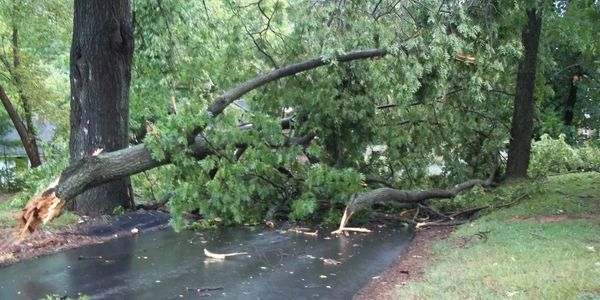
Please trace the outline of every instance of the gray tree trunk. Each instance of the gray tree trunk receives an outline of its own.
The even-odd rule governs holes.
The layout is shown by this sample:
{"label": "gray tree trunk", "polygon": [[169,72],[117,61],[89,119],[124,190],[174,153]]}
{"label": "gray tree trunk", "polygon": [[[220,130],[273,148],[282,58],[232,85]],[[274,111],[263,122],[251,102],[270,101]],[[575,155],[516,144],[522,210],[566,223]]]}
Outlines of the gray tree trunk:
{"label": "gray tree trunk", "polygon": [[[129,89],[131,76],[131,68],[133,49],[133,41],[130,2],[123,0],[95,1],[75,0],[73,36],[70,61],[71,82],[70,149],[70,162],[75,163],[88,156],[98,148],[102,148],[107,152],[128,148]],[[133,207],[131,186],[129,177],[123,177],[87,190],[70,202],[69,208],[83,214],[94,215],[110,213],[118,206]]]}
{"label": "gray tree trunk", "polygon": [[538,50],[542,21],[541,12],[536,10],[527,10],[527,22],[522,32],[522,43],[524,47],[524,57],[519,63],[519,68],[516,83],[516,89],[511,130],[511,138],[509,146],[506,175],[508,179],[526,178],[530,158],[531,142],[533,131],[533,122],[535,103],[534,98],[535,80]]}

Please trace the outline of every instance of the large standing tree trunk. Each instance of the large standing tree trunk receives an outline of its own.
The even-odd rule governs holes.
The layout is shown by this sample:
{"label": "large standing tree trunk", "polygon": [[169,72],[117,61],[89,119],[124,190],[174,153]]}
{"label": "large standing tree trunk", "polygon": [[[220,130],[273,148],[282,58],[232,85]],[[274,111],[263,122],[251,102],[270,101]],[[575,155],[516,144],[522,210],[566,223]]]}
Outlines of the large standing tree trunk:
{"label": "large standing tree trunk", "polygon": [[522,32],[522,43],[524,47],[524,57],[519,63],[519,68],[517,76],[515,97],[511,131],[511,138],[509,146],[507,167],[506,174],[508,179],[514,179],[526,177],[529,161],[531,146],[531,141],[533,130],[533,119],[535,103],[534,98],[535,78],[539,40],[542,22],[541,12],[537,10],[527,10],[527,22]]}
{"label": "large standing tree trunk", "polygon": [[[76,0],[75,4],[73,37],[70,60],[71,84],[71,109],[70,162],[74,163],[89,155],[97,149],[102,148],[108,152],[128,147],[128,126],[129,92],[133,47],[130,2],[123,0],[97,1]],[[129,207],[133,205],[130,181],[127,176],[87,190],[70,203],[69,208],[81,213],[92,215],[110,213],[118,206]]]}

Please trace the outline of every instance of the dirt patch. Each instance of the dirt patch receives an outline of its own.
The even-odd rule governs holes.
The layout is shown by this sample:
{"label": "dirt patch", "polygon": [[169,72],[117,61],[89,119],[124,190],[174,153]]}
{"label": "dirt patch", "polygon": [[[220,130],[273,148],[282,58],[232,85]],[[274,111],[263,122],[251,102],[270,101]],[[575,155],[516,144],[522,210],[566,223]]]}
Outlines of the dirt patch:
{"label": "dirt patch", "polygon": [[419,230],[410,245],[404,253],[396,259],[390,267],[379,276],[374,278],[371,282],[353,297],[354,300],[394,299],[394,290],[398,287],[405,286],[408,282],[422,279],[424,275],[424,266],[435,258],[431,250],[431,245],[437,241],[447,239],[450,234],[454,231],[454,228],[448,227],[442,227],[440,228],[430,228]]}
{"label": "dirt patch", "polygon": [[17,240],[19,231],[17,227],[0,229],[0,268],[22,260],[50,254],[87,245],[102,243],[116,238],[138,234],[130,230],[136,228],[138,232],[152,230],[166,226],[169,218],[168,214],[151,211],[136,211],[124,215],[112,218],[103,217],[94,219],[88,219],[81,223],[68,226],[60,229],[46,230],[39,230],[21,240]]}
{"label": "dirt patch", "polygon": [[7,200],[12,198],[15,194],[0,194],[0,203],[1,203]]}
{"label": "dirt patch", "polygon": [[14,228],[10,228],[0,229],[0,238],[3,240],[0,243],[0,268],[22,260],[40,256],[48,255],[53,253],[86,245],[100,243],[110,239],[110,237],[92,237],[81,234],[76,228],[76,226],[69,226],[68,228],[57,230],[40,230],[26,237],[22,241],[17,241],[18,229]]}
{"label": "dirt patch", "polygon": [[557,215],[535,216],[532,217],[524,216],[517,216],[512,218],[512,220],[519,221],[532,221],[542,223],[553,223],[574,220],[600,220],[600,215],[594,214],[573,215],[563,214]]}

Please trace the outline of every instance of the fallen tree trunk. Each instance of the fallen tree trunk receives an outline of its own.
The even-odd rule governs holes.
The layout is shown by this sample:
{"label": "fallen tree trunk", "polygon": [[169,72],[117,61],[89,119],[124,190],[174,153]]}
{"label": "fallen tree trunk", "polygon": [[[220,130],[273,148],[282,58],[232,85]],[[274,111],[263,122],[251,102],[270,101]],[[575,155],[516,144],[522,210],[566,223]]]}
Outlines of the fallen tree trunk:
{"label": "fallen tree trunk", "polygon": [[[169,157],[159,161],[154,159],[148,149],[143,144],[116,151],[87,157],[71,165],[64,170],[57,185],[42,192],[45,195],[53,195],[42,199],[56,202],[56,198],[63,204],[87,189],[103,183],[151,169],[170,163]],[[330,63],[321,56],[310,60],[274,70],[258,77],[249,80],[235,88],[220,95],[206,111],[214,117],[220,114],[235,100],[252,90],[276,80],[325,65]],[[197,159],[204,159],[214,151],[200,135],[204,128],[196,128],[188,138],[189,148]],[[335,61],[343,63],[352,61],[386,56],[388,52],[384,49],[366,49],[347,53],[336,57]],[[39,224],[41,219],[44,223],[52,219],[47,216],[40,215],[40,211],[35,211],[37,206],[28,205],[18,217],[25,222],[21,224]],[[309,143],[316,135],[310,134],[304,137],[288,138],[284,145]],[[34,228],[23,228],[23,232],[36,230]],[[34,197],[31,201],[35,199],[39,202],[40,195]],[[36,218],[29,222],[28,218]]]}
{"label": "fallen tree trunk", "polygon": [[493,184],[496,168],[495,163],[492,168],[490,176],[486,180],[474,179],[455,185],[453,188],[445,190],[438,189],[419,191],[409,191],[386,187],[367,191],[353,196],[347,205],[345,209],[338,229],[332,232],[332,234],[339,234],[345,231],[365,231],[361,228],[346,227],[351,216],[355,213],[369,207],[374,204],[387,204],[388,202],[405,203],[420,203],[430,199],[444,199],[453,198],[460,193],[470,189],[477,185],[488,187]]}

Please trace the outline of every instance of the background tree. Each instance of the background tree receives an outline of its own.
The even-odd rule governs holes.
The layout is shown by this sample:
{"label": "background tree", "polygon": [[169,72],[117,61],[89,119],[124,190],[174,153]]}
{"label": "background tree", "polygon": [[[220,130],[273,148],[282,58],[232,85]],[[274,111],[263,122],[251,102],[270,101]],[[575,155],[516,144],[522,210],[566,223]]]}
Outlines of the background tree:
{"label": "background tree", "polygon": [[60,102],[64,103],[65,77],[60,71],[61,62],[65,56],[64,49],[67,44],[66,37],[70,30],[69,19],[70,7],[67,3],[60,1],[28,2],[18,1],[2,1],[0,5],[0,38],[5,46],[0,49],[0,93],[2,102],[11,119],[29,159],[31,167],[38,167],[41,162],[34,119],[42,119],[52,115],[53,122],[57,127],[61,127],[60,115],[65,116],[65,111],[59,112]]}
{"label": "background tree", "polygon": [[506,175],[509,179],[514,179],[526,177],[528,168],[531,149],[531,142],[533,131],[533,125],[535,102],[534,96],[537,59],[542,21],[542,12],[538,9],[530,9],[526,11],[527,17],[527,22],[522,31],[523,57],[519,63],[519,70],[517,74],[514,107],[511,130],[511,136],[508,153],[508,157]]}
{"label": "background tree", "polygon": [[578,128],[597,128],[599,124],[598,120],[597,101],[599,84],[596,63],[596,50],[598,46],[598,39],[599,25],[596,21],[600,15],[595,3],[588,1],[556,1],[554,6],[549,9],[545,19],[554,26],[545,27],[542,33],[542,39],[540,49],[540,77],[536,94],[539,101],[540,116],[538,130],[538,135],[546,133],[556,137],[562,132],[567,134],[571,142],[575,141]]}

